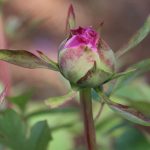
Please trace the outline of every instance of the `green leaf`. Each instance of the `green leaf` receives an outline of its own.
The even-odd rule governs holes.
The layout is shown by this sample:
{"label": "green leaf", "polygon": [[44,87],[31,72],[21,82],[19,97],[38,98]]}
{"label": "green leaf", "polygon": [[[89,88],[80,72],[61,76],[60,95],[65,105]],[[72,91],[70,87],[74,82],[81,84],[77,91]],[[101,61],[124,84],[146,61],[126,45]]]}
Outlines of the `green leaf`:
{"label": "green leaf", "polygon": [[29,139],[28,140],[28,144],[26,150],[47,150],[47,147],[49,142],[52,138],[51,135],[51,131],[46,121],[41,121],[37,123],[32,127]]}
{"label": "green leaf", "polygon": [[21,149],[23,150],[25,145],[25,130],[24,125],[20,118],[15,111],[8,109],[10,110],[5,110],[5,111],[0,113],[0,143],[5,145],[9,147],[14,150],[21,150]]}
{"label": "green leaf", "polygon": [[126,76],[135,72],[137,70],[134,68],[129,68],[128,70],[123,72],[117,73],[116,73],[111,77],[102,84],[104,84],[110,81],[121,77]]}
{"label": "green leaf", "polygon": [[137,69],[133,69],[135,68],[131,69],[127,69],[129,70],[123,72],[117,73],[113,76],[111,80],[119,78],[123,76],[126,76],[135,72]]}
{"label": "green leaf", "polygon": [[66,95],[62,96],[49,98],[48,100],[45,100],[45,103],[52,108],[55,108],[60,106],[67,101],[71,100],[74,96],[75,98],[76,92],[77,91],[74,91],[70,90]]}
{"label": "green leaf", "polygon": [[110,100],[103,92],[99,91],[99,93],[101,97],[112,110],[124,118],[132,122],[142,125],[146,126],[150,126],[150,118],[146,116],[141,112],[135,109],[125,105],[119,104]]}
{"label": "green leaf", "polygon": [[57,64],[51,63],[53,62],[49,63],[48,63],[44,61],[35,55],[27,51],[23,50],[13,50],[1,49],[0,52],[0,60],[2,60],[10,63],[13,64],[26,68],[34,69],[37,68],[43,68],[50,69],[56,71],[58,71],[58,67]]}
{"label": "green leaf", "polygon": [[129,100],[129,102],[130,106],[131,106],[136,109],[145,114],[146,115],[150,115],[150,102],[146,101],[139,101]]}
{"label": "green leaf", "polygon": [[58,71],[59,71],[59,69],[57,63],[53,61],[47,56],[42,52],[41,51],[37,51],[37,52],[39,55],[41,59],[42,59],[49,64]]}
{"label": "green leaf", "polygon": [[33,93],[33,91],[31,90],[29,91],[27,91],[23,93],[20,95],[12,97],[8,97],[8,100],[13,103],[19,107],[21,111],[24,111],[26,107],[29,100],[31,100]]}
{"label": "green leaf", "polygon": [[150,118],[144,115],[144,114],[137,110],[128,106],[127,106],[120,104],[116,103],[112,102],[114,103],[109,103],[109,107],[118,114],[124,118],[128,120],[137,124],[139,124],[145,126],[150,126]]}
{"label": "green leaf", "polygon": [[130,50],[136,46],[149,34],[150,30],[150,17],[149,15],[146,21],[143,26],[139,29],[135,35],[133,35],[133,36],[125,46],[116,52],[116,57],[118,58]]}
{"label": "green leaf", "polygon": [[144,81],[142,80],[136,81],[119,89],[113,93],[112,97],[117,97],[123,101],[127,102],[130,106],[138,110],[147,115],[150,115],[150,86]]}
{"label": "green leaf", "polygon": [[114,92],[119,89],[128,84],[131,83],[132,80],[136,78],[136,77],[141,75],[149,71],[150,71],[150,59],[145,59],[147,60],[144,60],[136,64],[129,68],[130,69],[136,69],[136,70],[132,72],[132,71],[119,78],[114,86],[112,90],[114,91],[112,92]]}

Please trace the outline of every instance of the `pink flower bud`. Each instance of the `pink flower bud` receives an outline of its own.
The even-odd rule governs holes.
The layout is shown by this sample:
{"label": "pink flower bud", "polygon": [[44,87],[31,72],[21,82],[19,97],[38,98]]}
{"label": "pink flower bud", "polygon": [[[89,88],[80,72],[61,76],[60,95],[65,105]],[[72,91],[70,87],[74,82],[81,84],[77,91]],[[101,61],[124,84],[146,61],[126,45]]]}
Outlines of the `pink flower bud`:
{"label": "pink flower bud", "polygon": [[71,30],[71,32],[70,36],[60,47],[59,56],[58,60],[60,69],[65,78],[66,78],[72,83],[79,86],[84,87],[95,87],[101,84],[110,78],[114,73],[114,68],[115,60],[114,55],[112,51],[108,45],[103,41],[96,31],[92,29],[92,27],[85,28],[79,27],[80,28]]}
{"label": "pink flower bud", "polygon": [[93,30],[92,29],[91,27],[87,28],[83,28],[79,27],[78,29],[71,30],[71,33],[72,37],[68,40],[64,46],[64,48],[70,48],[77,47],[83,45],[88,46],[90,48],[92,49],[90,50],[97,51],[97,48],[99,39],[99,35]]}

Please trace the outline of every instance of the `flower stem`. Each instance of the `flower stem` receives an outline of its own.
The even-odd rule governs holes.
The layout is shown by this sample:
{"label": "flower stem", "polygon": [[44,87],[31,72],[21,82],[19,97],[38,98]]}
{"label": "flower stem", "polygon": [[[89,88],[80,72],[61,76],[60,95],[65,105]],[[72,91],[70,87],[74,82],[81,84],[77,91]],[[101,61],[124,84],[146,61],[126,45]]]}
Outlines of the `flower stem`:
{"label": "flower stem", "polygon": [[93,117],[92,106],[91,93],[91,89],[82,89],[80,92],[80,96],[81,110],[84,122],[84,129],[85,135],[87,146],[87,150],[96,150],[96,137],[94,123]]}

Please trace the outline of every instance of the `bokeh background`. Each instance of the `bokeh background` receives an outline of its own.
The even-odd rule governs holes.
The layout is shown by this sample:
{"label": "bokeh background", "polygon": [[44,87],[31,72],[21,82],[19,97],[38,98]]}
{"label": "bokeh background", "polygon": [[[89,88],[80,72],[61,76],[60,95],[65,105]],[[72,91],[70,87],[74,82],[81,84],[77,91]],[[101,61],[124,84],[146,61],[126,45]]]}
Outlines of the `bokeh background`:
{"label": "bokeh background", "polygon": [[[116,51],[125,44],[128,40],[142,25],[150,12],[150,0],[117,0],[113,1],[109,0],[56,0],[58,1],[50,0],[6,0],[3,8],[4,18],[3,16],[6,31],[7,35],[8,47],[11,49],[25,49],[30,51],[41,50],[50,56],[52,59],[57,60],[58,47],[60,43],[65,37],[65,26],[68,6],[72,3],[74,7],[77,21],[77,25],[84,26],[91,26],[98,27],[100,22],[104,22],[102,30],[102,34],[103,38],[107,41],[114,51]],[[45,70],[34,70],[24,69],[10,65],[10,69],[12,81],[14,85],[20,84],[24,84],[29,87],[33,85],[43,91],[39,96],[43,98],[47,96],[53,96],[64,93],[65,89],[62,80],[58,73]],[[134,51],[130,53],[125,56],[128,64],[132,64],[144,58],[148,58],[150,56],[149,45],[150,37],[147,37],[141,44],[136,47]]]}
{"label": "bokeh background", "polygon": [[[104,22],[104,24],[102,28],[101,35],[109,44],[114,51],[116,51],[124,45],[128,40],[143,24],[147,17],[150,12],[150,0],[71,0],[4,0],[3,9],[3,20],[1,22],[5,31],[6,45],[4,45],[0,48],[6,47],[10,49],[24,49],[35,53],[35,50],[40,50],[49,56],[53,60],[57,61],[58,47],[62,40],[64,40],[66,35],[65,32],[65,26],[68,7],[72,3],[74,7],[76,15],[77,25],[84,26],[92,26],[96,28],[98,27],[99,23]],[[67,81],[63,79],[59,73],[47,70],[41,69],[32,70],[19,67],[13,65],[7,64],[9,77],[7,77],[8,80],[11,81],[10,95],[15,95],[16,91],[20,91],[34,88],[35,92],[34,91],[33,101],[41,101],[51,96],[57,96],[65,94],[70,87]],[[133,64],[137,62],[146,58],[150,58],[150,36],[149,36],[131,52],[127,54],[123,57],[123,62],[126,62],[126,66]],[[70,138],[70,134],[65,130],[65,131],[58,133],[57,140],[61,141],[61,138],[66,134],[68,139]],[[80,136],[74,137],[75,144],[82,144],[82,135]],[[0,67],[1,68],[0,73],[2,79],[7,78],[6,77],[5,71],[2,69],[4,65],[3,63]],[[130,131],[136,136],[134,137],[140,136],[141,133],[136,134],[134,131]],[[111,142],[112,146],[115,143],[112,136]],[[149,75],[145,79],[149,84]],[[54,115],[52,118],[53,121],[59,122],[58,120],[56,121]],[[51,150],[58,150],[56,144],[54,144],[55,149]],[[63,144],[68,146],[70,144],[66,144],[60,142],[60,145]],[[64,148],[64,150],[68,150],[71,148]],[[135,150],[142,150],[137,147]],[[150,129],[145,128],[149,131]],[[76,103],[73,105],[77,105]]]}

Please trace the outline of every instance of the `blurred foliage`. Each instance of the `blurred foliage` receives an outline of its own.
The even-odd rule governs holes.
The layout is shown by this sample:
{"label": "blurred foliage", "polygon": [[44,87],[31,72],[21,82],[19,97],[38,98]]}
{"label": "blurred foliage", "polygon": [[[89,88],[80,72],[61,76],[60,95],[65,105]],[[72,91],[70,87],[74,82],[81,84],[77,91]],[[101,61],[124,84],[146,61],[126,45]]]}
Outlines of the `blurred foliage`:
{"label": "blurred foliage", "polygon": [[0,118],[0,142],[14,150],[21,150],[19,149],[26,150],[46,150],[48,143],[51,138],[50,129],[48,126],[46,121],[42,121],[38,122],[32,127],[30,132],[28,136],[27,133],[28,133],[24,122],[20,116],[14,111],[9,109],[2,112],[1,111]]}
{"label": "blurred foliage", "polygon": [[138,129],[131,127],[127,127],[124,132],[120,135],[120,137],[116,139],[115,144],[116,144],[115,146],[115,150],[143,150],[141,149],[145,150],[149,150],[150,144],[148,140]]}
{"label": "blurred foliage", "polygon": [[[33,92],[34,91],[30,90],[17,96],[9,97],[9,101],[12,100],[13,106],[13,110],[7,109],[1,111],[0,116],[0,143],[2,144],[0,149],[7,148],[14,150],[27,150],[32,150],[36,149],[41,150],[59,149],[64,150],[75,149],[84,150],[83,143],[80,141],[76,147],[76,137],[80,137],[82,129],[82,124],[79,117],[79,112],[78,108],[74,107],[70,107],[54,108],[53,109],[47,108],[40,102],[39,103],[31,101]],[[129,150],[142,150],[144,147],[144,150],[148,150],[150,146],[149,138],[150,139],[149,134],[145,135],[146,131],[142,132],[139,128],[135,128],[134,124],[131,123],[121,118],[106,107],[105,107],[100,120],[97,120],[96,125],[97,140],[102,150],[120,150],[124,149]],[[145,100],[149,98],[149,86],[139,78],[136,78],[136,82],[134,80],[119,90],[117,90],[113,96],[114,98],[118,97],[120,101],[124,101],[125,98],[130,105],[131,100],[134,102],[141,101],[139,95],[139,91],[144,89]],[[99,108],[97,104],[98,98],[99,97],[95,92],[93,98],[97,99],[94,103],[95,108],[94,113],[96,113]],[[133,89],[133,98],[130,93]],[[135,100],[138,96],[139,100]],[[140,86],[135,85],[140,83]],[[21,113],[23,109],[24,113]],[[142,129],[145,129],[144,125]],[[16,102],[17,98],[19,100]],[[144,109],[146,107],[143,105]],[[142,101],[143,103],[146,101]],[[147,110],[149,110],[147,106]]]}

